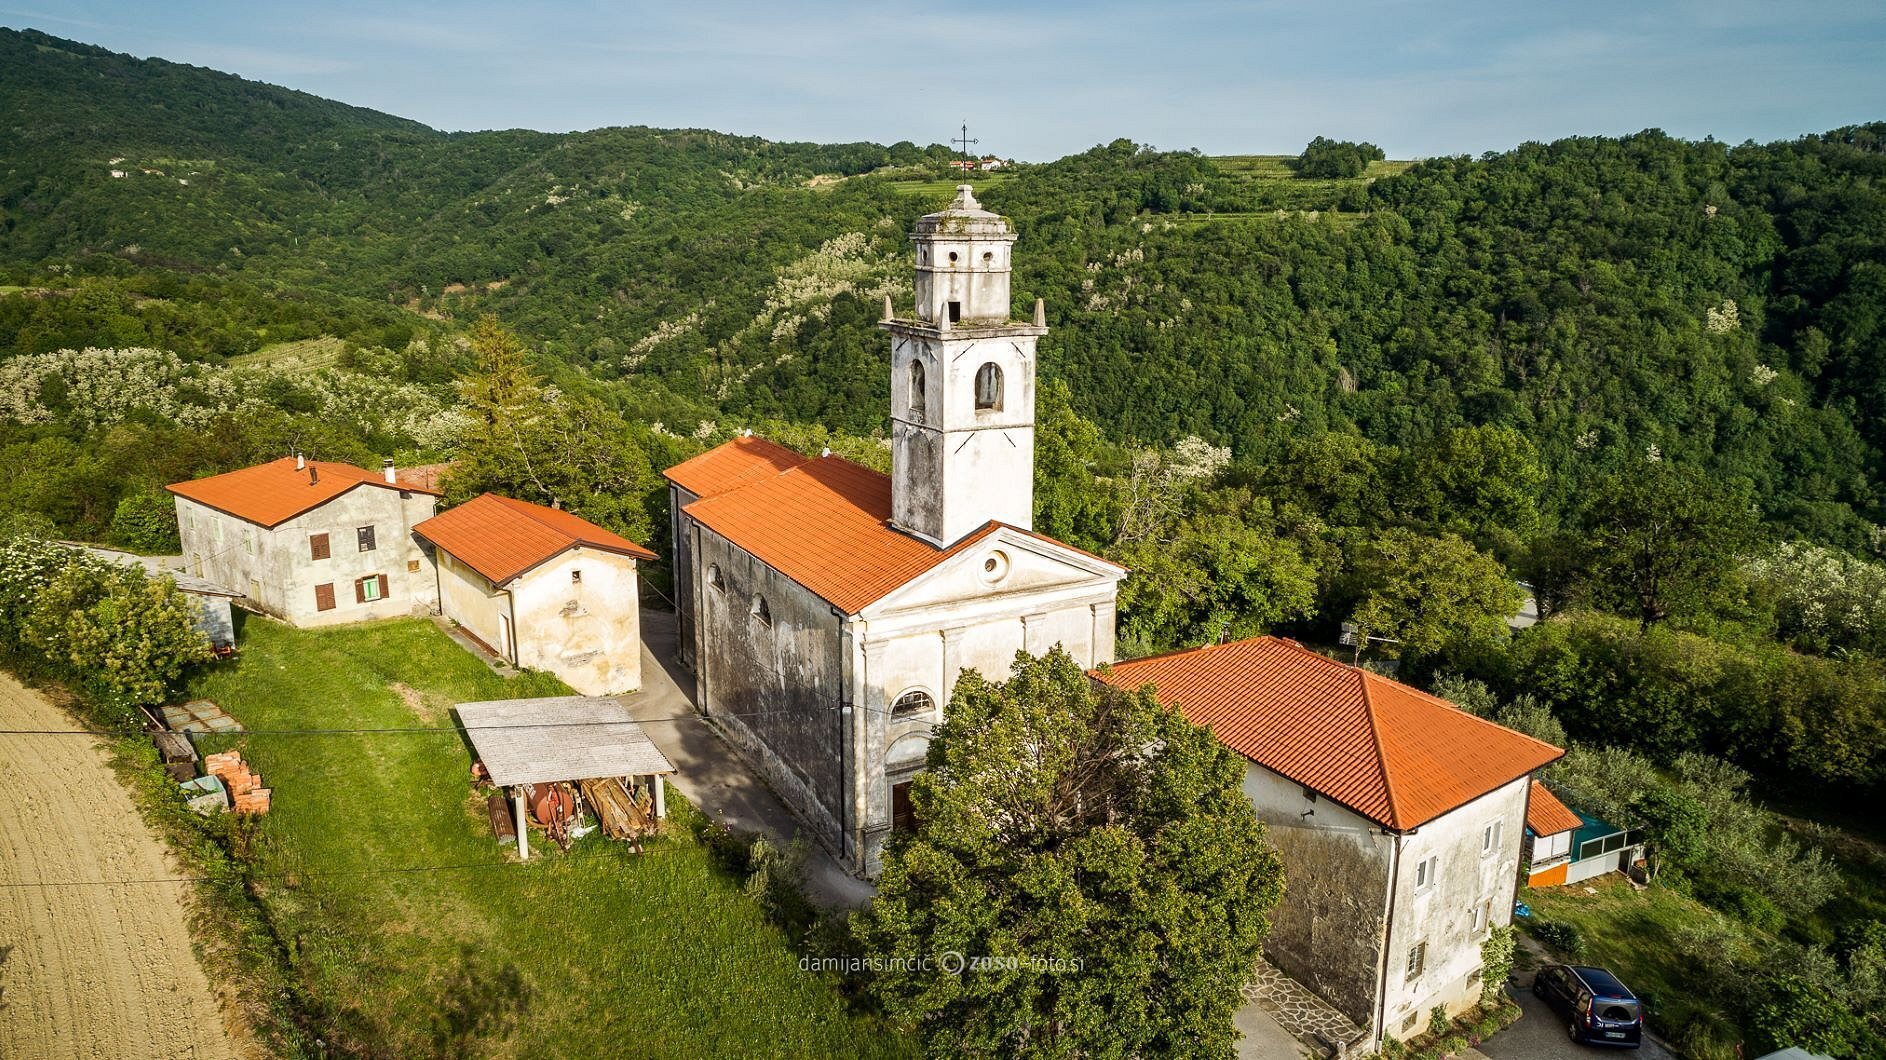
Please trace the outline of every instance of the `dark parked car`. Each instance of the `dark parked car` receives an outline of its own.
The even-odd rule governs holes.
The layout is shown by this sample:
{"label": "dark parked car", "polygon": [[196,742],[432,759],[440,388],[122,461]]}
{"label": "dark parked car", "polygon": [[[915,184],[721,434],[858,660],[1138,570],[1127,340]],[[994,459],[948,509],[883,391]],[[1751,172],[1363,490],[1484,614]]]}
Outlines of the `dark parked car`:
{"label": "dark parked car", "polygon": [[1642,1006],[1633,993],[1608,971],[1591,967],[1560,965],[1549,965],[1538,973],[1533,988],[1536,994],[1567,1021],[1567,1031],[1572,1041],[1635,1048],[1641,1046],[1643,1026]]}

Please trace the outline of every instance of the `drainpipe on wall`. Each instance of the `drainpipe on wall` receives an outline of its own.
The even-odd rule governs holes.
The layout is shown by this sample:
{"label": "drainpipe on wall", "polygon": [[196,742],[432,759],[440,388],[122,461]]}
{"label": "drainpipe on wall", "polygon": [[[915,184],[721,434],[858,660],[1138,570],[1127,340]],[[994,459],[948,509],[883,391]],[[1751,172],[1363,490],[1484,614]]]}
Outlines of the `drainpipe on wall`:
{"label": "drainpipe on wall", "polygon": [[1393,934],[1394,914],[1399,885],[1399,873],[1402,857],[1402,848],[1405,837],[1402,833],[1393,833],[1393,846],[1391,852],[1391,874],[1386,906],[1382,956],[1378,980],[1378,1001],[1374,1040],[1377,1045],[1387,1038],[1386,1013],[1387,990],[1393,955]]}
{"label": "drainpipe on wall", "polygon": [[841,854],[849,853],[856,857],[858,851],[846,849],[852,847],[851,830],[852,808],[851,790],[854,766],[850,752],[854,714],[853,678],[855,669],[852,639],[846,623],[846,616],[835,607],[830,610],[837,621],[840,642],[842,646],[839,706],[841,747],[841,782],[839,804],[841,821],[840,848]]}
{"label": "drainpipe on wall", "polygon": [[509,661],[514,667],[520,667],[518,656],[519,629],[516,617],[515,597],[513,589],[505,588],[510,618],[510,632],[508,649]]}

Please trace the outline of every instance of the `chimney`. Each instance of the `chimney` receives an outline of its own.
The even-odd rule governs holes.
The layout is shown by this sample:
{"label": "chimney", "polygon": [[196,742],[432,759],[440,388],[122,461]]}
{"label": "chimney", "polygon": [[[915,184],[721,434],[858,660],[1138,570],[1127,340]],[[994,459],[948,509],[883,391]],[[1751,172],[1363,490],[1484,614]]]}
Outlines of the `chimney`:
{"label": "chimney", "polygon": [[560,498],[552,496],[550,507],[554,510],[562,510]]}
{"label": "chimney", "polygon": [[312,486],[318,484],[318,468],[313,466],[306,467],[309,477],[309,484]]}
{"label": "chimney", "polygon": [[396,475],[395,462],[392,458],[383,459],[382,468],[382,472],[384,480],[387,484],[392,484],[396,482]]}
{"label": "chimney", "polygon": [[833,451],[828,445],[822,448],[820,455],[823,458],[828,458],[833,455]]}
{"label": "chimney", "polygon": [[295,467],[297,471],[306,470],[306,462],[305,457],[301,452],[297,450],[294,455],[295,459]]}
{"label": "chimney", "polygon": [[1037,327],[1045,327],[1045,301],[1041,298],[1037,298],[1034,305],[1033,324]]}
{"label": "chimney", "polygon": [[890,294],[885,294],[883,298],[883,307],[882,320],[887,322],[894,320],[894,311]]}

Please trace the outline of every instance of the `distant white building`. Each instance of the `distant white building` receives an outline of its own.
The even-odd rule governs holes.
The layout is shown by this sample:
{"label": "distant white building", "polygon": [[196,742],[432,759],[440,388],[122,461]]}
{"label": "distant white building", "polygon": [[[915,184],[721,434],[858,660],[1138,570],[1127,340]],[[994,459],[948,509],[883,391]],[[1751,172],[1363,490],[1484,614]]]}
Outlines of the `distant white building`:
{"label": "distant white building", "polygon": [[1366,670],[1336,661],[1282,638],[1262,637],[1123,662],[1095,675],[1124,690],[1152,685],[1158,697],[1247,759],[1244,789],[1284,862],[1288,885],[1265,946],[1268,959],[1370,1032],[1371,1043],[1409,1037],[1423,1029],[1434,1006],[1456,1015],[1479,1001],[1482,944],[1490,928],[1511,922],[1532,773],[1562,756],[1563,750],[1466,713],[1446,701]]}
{"label": "distant white building", "polygon": [[188,573],[241,592],[254,608],[306,627],[427,612],[436,603],[436,583],[412,528],[433,515],[438,491],[400,478],[389,460],[378,474],[351,465],[287,457],[273,462],[166,487],[175,497],[183,560]]}

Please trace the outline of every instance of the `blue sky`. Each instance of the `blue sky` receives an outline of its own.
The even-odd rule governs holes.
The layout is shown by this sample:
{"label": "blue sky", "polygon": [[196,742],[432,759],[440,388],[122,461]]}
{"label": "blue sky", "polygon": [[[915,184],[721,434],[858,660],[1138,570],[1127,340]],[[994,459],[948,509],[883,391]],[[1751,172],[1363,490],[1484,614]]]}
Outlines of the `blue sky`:
{"label": "blue sky", "polygon": [[33,28],[135,54],[203,65],[458,130],[512,127],[565,130],[628,124],[709,128],[782,140],[944,142],[964,120],[984,150],[1038,161],[1118,138],[1216,153],[1294,151],[1315,134],[1376,141],[1394,158],[1477,152],[1573,134],[1617,134],[1654,126],[1685,137],[1772,140],[1886,116],[1886,4],[1878,0],[1550,0],[1333,0],[961,3],[819,0],[572,3],[135,2],[119,0],[0,0],[0,25]]}

